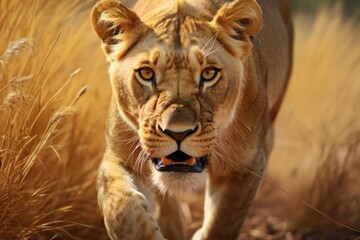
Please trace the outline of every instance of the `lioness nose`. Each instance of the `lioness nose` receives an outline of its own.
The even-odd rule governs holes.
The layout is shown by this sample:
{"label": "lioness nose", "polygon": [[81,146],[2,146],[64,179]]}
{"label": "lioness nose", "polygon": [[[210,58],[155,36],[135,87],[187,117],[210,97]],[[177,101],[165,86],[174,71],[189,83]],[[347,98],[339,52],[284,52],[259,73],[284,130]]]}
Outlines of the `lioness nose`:
{"label": "lioness nose", "polygon": [[170,130],[164,130],[163,132],[165,133],[174,139],[177,143],[179,145],[185,138],[186,137],[190,135],[196,131],[197,127],[194,129],[190,129],[183,132],[174,132]]}
{"label": "lioness nose", "polygon": [[161,117],[161,121],[159,122],[159,126],[162,132],[166,133],[167,135],[171,137],[179,144],[184,140],[184,138],[190,135],[195,131],[197,126],[197,122],[196,117],[194,112],[188,108],[174,104],[164,111]]}

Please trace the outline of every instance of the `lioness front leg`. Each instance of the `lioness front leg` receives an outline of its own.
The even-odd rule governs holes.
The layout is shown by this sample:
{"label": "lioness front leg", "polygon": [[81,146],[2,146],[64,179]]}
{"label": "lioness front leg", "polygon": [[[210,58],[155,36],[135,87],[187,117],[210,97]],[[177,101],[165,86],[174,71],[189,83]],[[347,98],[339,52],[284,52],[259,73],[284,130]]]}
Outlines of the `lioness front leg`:
{"label": "lioness front leg", "polygon": [[131,173],[121,166],[117,158],[106,153],[100,167],[97,181],[98,195],[98,202],[103,215],[106,228],[111,239],[116,240],[122,240],[126,239],[137,240],[157,240],[164,239],[156,223],[148,209],[148,203],[143,193],[139,192],[135,185],[135,180]]}
{"label": "lioness front leg", "polygon": [[254,197],[260,181],[257,177],[247,173],[242,173],[238,176],[214,178],[210,177],[207,186],[205,198],[205,213],[203,225],[195,234],[191,240],[220,240],[218,239],[235,240],[238,238],[241,227],[252,201]]}
{"label": "lioness front leg", "polygon": [[185,240],[186,232],[184,218],[181,208],[180,200],[175,197],[165,193],[155,196],[155,210],[157,221],[160,227],[162,233],[167,239],[172,240]]}

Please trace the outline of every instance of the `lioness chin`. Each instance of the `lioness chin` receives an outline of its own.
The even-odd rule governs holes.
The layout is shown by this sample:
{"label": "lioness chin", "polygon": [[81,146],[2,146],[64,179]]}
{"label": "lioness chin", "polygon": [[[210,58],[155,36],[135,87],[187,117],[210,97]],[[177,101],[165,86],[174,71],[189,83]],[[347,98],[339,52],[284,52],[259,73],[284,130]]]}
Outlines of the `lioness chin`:
{"label": "lioness chin", "polygon": [[[92,17],[93,28],[102,41],[102,47],[110,64],[109,71],[112,89],[112,94],[106,134],[107,148],[99,170],[97,182],[99,205],[104,216],[105,225],[111,239],[126,239],[135,240],[166,239],[173,240],[185,238],[185,229],[179,204],[179,197],[186,192],[199,190],[206,184],[205,203],[205,213],[203,225],[191,239],[237,239],[246,214],[261,180],[245,169],[262,175],[273,140],[273,123],[284,95],[291,69],[292,55],[292,27],[288,0],[237,0],[233,1],[187,0],[139,0],[132,12],[117,0],[102,0],[93,8]],[[161,203],[157,221],[152,216],[153,195],[155,203]]]}

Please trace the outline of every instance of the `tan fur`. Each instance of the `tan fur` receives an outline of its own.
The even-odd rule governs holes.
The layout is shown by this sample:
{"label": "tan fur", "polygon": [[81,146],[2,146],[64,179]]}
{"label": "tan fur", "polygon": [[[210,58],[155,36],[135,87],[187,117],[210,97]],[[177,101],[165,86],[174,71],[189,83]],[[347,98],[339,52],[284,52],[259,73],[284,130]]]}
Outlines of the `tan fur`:
{"label": "tan fur", "polygon": [[[245,169],[249,169],[261,175],[264,169],[267,155],[271,151],[273,131],[272,125],[283,98],[291,70],[292,48],[292,24],[290,18],[289,2],[284,0],[238,0],[231,2],[217,0],[211,1],[169,0],[139,1],[132,12],[116,0],[102,0],[93,8],[92,21],[95,30],[103,42],[103,48],[110,65],[110,76],[113,94],[109,114],[107,132],[107,149],[100,167],[98,178],[98,197],[107,230],[111,239],[185,239],[178,197],[185,192],[198,190],[206,183],[205,214],[203,225],[193,237],[194,240],[205,239],[237,239],[242,224],[259,184],[260,180]],[[203,173],[157,172],[149,158],[166,156],[179,149],[188,155],[196,157],[208,156],[209,162]],[[208,65],[222,69],[219,78],[209,83],[200,83],[200,73]],[[156,84],[137,79],[135,70],[144,66],[152,68],[156,75]],[[183,139],[180,144],[163,132],[164,128],[177,132],[194,129],[191,135]],[[151,213],[151,190],[156,197],[159,228]]]}

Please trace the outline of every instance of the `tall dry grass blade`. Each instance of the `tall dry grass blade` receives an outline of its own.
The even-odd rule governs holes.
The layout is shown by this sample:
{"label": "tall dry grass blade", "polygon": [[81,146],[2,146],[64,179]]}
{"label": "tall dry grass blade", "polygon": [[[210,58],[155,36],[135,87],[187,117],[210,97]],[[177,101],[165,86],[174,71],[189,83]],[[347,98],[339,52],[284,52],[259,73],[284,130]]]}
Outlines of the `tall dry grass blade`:
{"label": "tall dry grass blade", "polygon": [[[54,49],[61,35],[61,31],[57,36],[50,48],[48,52],[37,73],[35,78],[32,83],[31,88],[30,86],[29,92],[32,92],[35,85],[48,59],[50,55]],[[24,122],[23,126],[20,128],[23,130],[25,130],[26,123],[27,124],[36,104],[36,100],[39,100],[37,99],[41,98],[41,91],[39,91],[39,93],[36,98],[36,99],[28,112],[26,119]]]}
{"label": "tall dry grass blade", "polygon": [[37,0],[33,0],[33,5],[31,17],[29,25],[29,29],[28,32],[27,37],[29,40],[32,35],[33,25],[33,24],[35,16],[36,9],[37,5]]}
{"label": "tall dry grass blade", "polygon": [[[79,73],[81,69],[79,68],[75,70],[70,76],[56,92],[44,103],[37,115],[30,126],[29,129],[32,130],[37,122],[41,115],[46,109],[59,95],[65,88],[75,76]],[[32,108],[32,110],[34,106],[37,99],[38,102],[40,97],[38,94],[39,97],[35,100],[33,105]]]}
{"label": "tall dry grass blade", "polygon": [[39,142],[35,147],[33,151],[26,160],[26,161],[22,169],[22,177],[21,175],[22,180],[20,181],[19,185],[22,186],[33,166],[37,158],[41,152],[49,142],[50,137],[51,138],[55,131],[60,121],[69,116],[74,115],[75,111],[73,107],[68,107],[59,110],[51,117],[45,130],[43,135],[40,137]]}
{"label": "tall dry grass blade", "polygon": [[45,65],[49,57],[53,51],[60,38],[62,33],[60,32],[59,32],[50,48],[46,56],[45,57],[45,58],[40,67],[33,82],[33,83],[30,88],[30,92],[32,92],[33,88],[34,88],[35,84],[41,73],[42,72]]}
{"label": "tall dry grass blade", "polygon": [[[29,29],[27,34],[27,38],[30,39],[33,27],[34,17],[35,17],[36,5],[36,0],[33,0],[33,6],[32,10],[31,17],[29,25]],[[25,67],[25,61],[27,60],[23,59],[22,58],[21,62],[19,74],[19,76],[23,75],[23,74]]]}
{"label": "tall dry grass blade", "polygon": [[85,86],[81,88],[72,102],[71,102],[69,106],[73,106],[87,91],[88,90],[88,86]]}

